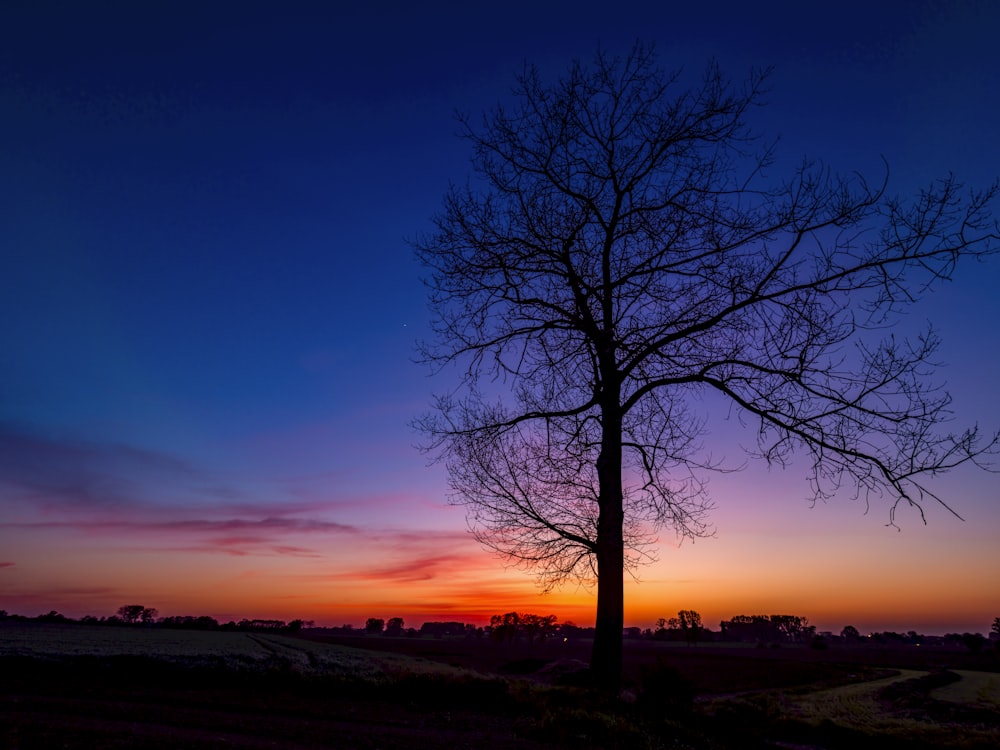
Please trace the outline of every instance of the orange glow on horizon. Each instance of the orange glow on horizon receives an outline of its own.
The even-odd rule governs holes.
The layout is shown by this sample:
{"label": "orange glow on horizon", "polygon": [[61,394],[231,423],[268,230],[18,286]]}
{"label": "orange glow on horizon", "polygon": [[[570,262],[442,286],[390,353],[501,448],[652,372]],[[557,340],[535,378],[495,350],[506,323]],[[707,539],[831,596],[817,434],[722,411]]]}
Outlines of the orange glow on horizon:
{"label": "orange glow on horizon", "polygon": [[[250,618],[314,620],[319,626],[362,625],[367,617],[402,617],[409,627],[444,620],[486,625],[492,615],[512,611],[549,614],[584,627],[594,624],[595,590],[570,584],[543,595],[529,572],[505,568],[501,559],[479,547],[465,530],[446,527],[455,517],[454,509],[437,509],[441,529],[367,529],[262,512],[258,520],[227,511],[222,520],[150,519],[40,522],[6,538],[0,574],[0,610],[32,616],[55,609],[70,617],[111,615],[124,603],[156,607],[161,615],[208,615],[222,621]],[[719,537],[680,546],[661,544],[658,562],[639,570],[640,582],[625,582],[625,625],[646,629],[684,609],[698,610],[709,629],[737,614],[793,614],[806,617],[820,630],[838,631],[850,623],[863,631],[986,632],[995,615],[995,577],[984,550],[996,550],[990,529],[915,526],[901,533],[873,524],[850,507],[803,512],[800,504],[754,499],[752,524],[741,508],[719,510]]]}
{"label": "orange glow on horizon", "polygon": [[[373,584],[365,580],[325,583],[322,576],[304,577],[265,567],[222,575],[198,573],[196,564],[167,576],[138,569],[109,587],[94,583],[93,571],[76,576],[63,573],[57,585],[43,586],[31,593],[7,594],[0,605],[10,612],[32,616],[55,609],[70,617],[112,615],[122,604],[137,603],[158,608],[160,615],[210,615],[221,621],[255,618],[312,620],[322,626],[362,625],[368,617],[402,617],[409,628],[427,621],[461,621],[479,626],[487,624],[491,615],[512,611],[553,614],[562,622],[571,621],[580,626],[593,626],[596,598],[593,590],[572,588],[541,594],[530,576],[496,567],[492,557],[484,555],[483,563],[463,584],[436,580]],[[807,617],[819,630],[838,632],[848,623],[862,630],[915,630],[927,634],[968,630],[987,632],[992,618],[987,606],[968,596],[989,583],[981,578],[951,590],[943,589],[931,599],[914,597],[921,589],[871,585],[853,590],[841,583],[809,591],[788,583],[755,590],[716,581],[672,583],[654,580],[625,584],[625,625],[651,629],[659,617],[672,618],[680,608],[700,611],[705,626],[717,631],[720,621],[738,614],[794,614]]]}

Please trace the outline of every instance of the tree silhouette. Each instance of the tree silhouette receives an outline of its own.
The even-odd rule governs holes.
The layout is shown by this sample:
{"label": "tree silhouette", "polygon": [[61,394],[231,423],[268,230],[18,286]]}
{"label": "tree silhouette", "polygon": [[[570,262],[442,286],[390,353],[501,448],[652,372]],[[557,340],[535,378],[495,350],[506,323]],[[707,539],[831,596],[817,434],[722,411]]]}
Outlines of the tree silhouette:
{"label": "tree silhouette", "polygon": [[142,605],[122,605],[117,612],[117,616],[125,623],[133,624],[141,622],[145,624],[149,624],[155,622],[158,612],[155,608],[147,608]]}
{"label": "tree silhouette", "polygon": [[702,627],[703,628],[701,614],[694,610],[679,610],[678,615],[679,625],[685,641],[690,644],[694,644],[700,639]]}
{"label": "tree silhouette", "polygon": [[841,632],[841,638],[849,643],[855,643],[860,640],[861,636],[857,628],[851,625],[846,625]]}
{"label": "tree silhouette", "polygon": [[767,75],[756,72],[738,86],[710,65],[699,85],[684,90],[680,75],[660,72],[652,51],[638,44],[625,59],[598,52],[592,65],[576,63],[551,86],[530,66],[517,78],[514,108],[496,107],[478,123],[460,116],[462,134],[472,145],[477,182],[450,188],[432,231],[413,242],[427,273],[433,333],[420,352],[433,368],[456,367],[462,383],[416,422],[429,438],[425,448],[448,468],[452,502],[465,505],[478,541],[535,571],[545,587],[571,580],[597,581],[597,614],[591,668],[600,684],[612,689],[620,678],[624,575],[649,557],[657,529],[670,528],[683,538],[709,534],[706,471],[722,468],[701,445],[710,406],[722,402],[757,434],[754,454],[781,465],[795,452],[809,459],[814,497],[827,498],[846,485],[867,500],[887,496],[891,524],[898,506],[940,501],[924,478],[974,459],[997,444],[974,428],[953,435],[940,431],[950,400],[928,377],[939,341],[931,329],[909,341],[880,333],[932,283],[949,278],[959,258],[993,253],[999,232],[988,210],[998,188],[966,193],[953,177],[937,181],[908,203],[888,196],[885,185],[833,175],[821,165],[806,162],[781,183],[769,179],[772,157],[746,126],[748,112],[760,103]]}

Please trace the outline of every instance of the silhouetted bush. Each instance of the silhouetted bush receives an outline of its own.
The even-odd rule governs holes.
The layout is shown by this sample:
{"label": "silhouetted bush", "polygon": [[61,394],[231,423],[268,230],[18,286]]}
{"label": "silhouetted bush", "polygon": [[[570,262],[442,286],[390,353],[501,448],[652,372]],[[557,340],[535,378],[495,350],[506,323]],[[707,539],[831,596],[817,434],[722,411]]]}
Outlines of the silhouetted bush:
{"label": "silhouetted bush", "polygon": [[732,738],[738,741],[733,747],[757,747],[762,739],[769,733],[776,722],[780,720],[782,713],[780,705],[774,695],[760,694],[741,698],[734,698],[719,705],[714,712],[712,724],[715,732],[724,737]]}
{"label": "silhouetted bush", "polygon": [[655,664],[642,665],[640,669],[640,679],[637,704],[644,712],[667,716],[676,716],[690,713],[693,707],[696,694],[695,685],[676,669],[659,659]]}
{"label": "silhouetted bush", "polygon": [[964,646],[974,653],[978,653],[982,651],[988,640],[980,633],[964,633],[961,638],[961,641]]}
{"label": "silhouetted bush", "polygon": [[45,614],[37,616],[35,619],[40,622],[56,622],[63,623],[70,622],[70,619],[54,610],[52,610]]}
{"label": "silhouetted bush", "polygon": [[380,690],[383,694],[394,696],[397,700],[414,705],[425,705],[440,708],[477,710],[491,712],[506,712],[516,703],[510,692],[510,685],[506,680],[425,673],[408,673],[395,676]]}
{"label": "silhouetted bush", "polygon": [[532,658],[524,658],[508,662],[498,667],[498,671],[502,674],[522,675],[535,673],[547,665],[551,661],[546,659]]}

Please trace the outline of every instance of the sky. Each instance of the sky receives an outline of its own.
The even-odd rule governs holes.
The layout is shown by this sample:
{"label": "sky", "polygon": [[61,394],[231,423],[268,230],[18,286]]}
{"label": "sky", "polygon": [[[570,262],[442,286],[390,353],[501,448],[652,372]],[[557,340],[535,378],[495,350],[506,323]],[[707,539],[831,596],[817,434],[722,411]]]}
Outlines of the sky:
{"label": "sky", "polygon": [[[655,44],[663,66],[698,72],[713,58],[736,80],[755,67],[774,66],[768,103],[750,119],[757,131],[779,138],[779,164],[819,157],[836,170],[882,177],[883,157],[890,166],[890,191],[905,197],[949,172],[980,188],[1000,177],[1000,62],[994,52],[1000,5],[994,2],[715,2],[616,2],[399,3],[44,2],[4,2],[0,20],[0,609],[19,614],[111,615],[123,604],[140,603],[166,614],[309,619],[321,625],[360,624],[369,616],[484,623],[491,615],[516,609],[592,625],[596,600],[594,589],[572,585],[547,593],[471,539],[462,509],[447,504],[447,476],[420,453],[412,422],[449,383],[417,363],[414,342],[429,331],[426,292],[409,240],[429,229],[448,185],[470,175],[469,145],[456,137],[455,111],[477,114],[504,99],[525,61],[550,78],[599,48],[626,53],[636,39]],[[625,624],[647,628],[682,609],[698,609],[709,628],[738,613],[804,615],[821,630],[985,631],[1000,612],[1000,475],[963,467],[933,484],[962,517],[928,506],[926,526],[914,512],[899,512],[898,530],[887,526],[888,507],[840,498],[812,507],[803,464],[780,471],[758,466],[712,479],[714,536],[679,545],[664,531],[653,563],[626,585]],[[943,335],[940,375],[954,395],[955,427],[1000,428],[999,258],[966,266],[909,312],[904,328],[931,320]],[[719,414],[712,450],[738,459],[750,436]]]}

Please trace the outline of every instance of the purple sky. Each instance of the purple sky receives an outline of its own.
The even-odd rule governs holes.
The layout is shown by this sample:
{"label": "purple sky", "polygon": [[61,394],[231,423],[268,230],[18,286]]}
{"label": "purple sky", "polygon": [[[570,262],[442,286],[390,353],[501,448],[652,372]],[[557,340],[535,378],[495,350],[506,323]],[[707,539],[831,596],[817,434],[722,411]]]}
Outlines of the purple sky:
{"label": "purple sky", "polygon": [[[426,230],[449,182],[469,174],[468,146],[455,137],[454,110],[480,112],[504,97],[525,59],[554,75],[598,47],[625,52],[637,37],[656,43],[664,67],[699,72],[712,56],[737,80],[753,66],[775,65],[768,105],[752,117],[759,132],[777,137],[784,166],[811,156],[879,179],[883,156],[891,167],[891,192],[907,195],[948,172],[982,187],[1000,175],[1000,65],[994,51],[1000,3],[928,3],[888,0],[880,2],[670,3],[281,3],[6,3],[0,13],[0,580],[0,609],[31,614],[54,608],[71,615],[108,614],[133,599],[171,614],[302,617],[333,624],[401,613],[412,619],[488,617],[492,608],[555,612],[582,623],[592,618],[593,594],[571,588],[540,599],[529,575],[508,570],[466,536],[463,513],[445,504],[445,476],[412,447],[420,439],[407,425],[447,383],[414,363],[413,341],[426,331],[425,291],[406,239]],[[779,475],[757,468],[713,482],[717,536],[677,550],[665,534],[659,560],[628,593],[626,621],[644,627],[682,607],[700,609],[708,623],[743,612],[793,611],[833,630],[852,618],[857,627],[984,631],[999,612],[1000,478],[961,470],[938,485],[966,521],[932,508],[925,528],[914,514],[901,514],[902,533],[885,527],[888,509],[841,502],[809,509],[803,469]],[[902,328],[938,324],[958,425],[1000,426],[999,262],[967,267],[913,310]],[[740,431],[720,415],[714,437],[721,453],[739,455]]]}

